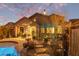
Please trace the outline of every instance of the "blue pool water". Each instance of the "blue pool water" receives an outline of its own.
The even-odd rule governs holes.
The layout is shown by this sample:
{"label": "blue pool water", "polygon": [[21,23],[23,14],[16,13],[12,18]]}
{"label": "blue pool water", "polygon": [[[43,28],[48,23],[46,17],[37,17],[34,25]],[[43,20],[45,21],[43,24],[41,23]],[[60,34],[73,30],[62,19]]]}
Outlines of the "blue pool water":
{"label": "blue pool water", "polygon": [[19,52],[18,54],[16,49],[14,48],[16,47],[0,47],[0,56],[19,56]]}

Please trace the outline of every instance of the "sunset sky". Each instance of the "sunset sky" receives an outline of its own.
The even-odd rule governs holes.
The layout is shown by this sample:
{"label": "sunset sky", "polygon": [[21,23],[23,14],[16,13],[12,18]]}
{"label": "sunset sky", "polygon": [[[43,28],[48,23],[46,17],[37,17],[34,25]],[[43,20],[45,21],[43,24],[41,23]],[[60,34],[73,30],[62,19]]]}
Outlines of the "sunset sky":
{"label": "sunset sky", "polygon": [[39,13],[43,13],[44,9],[45,9],[48,15],[53,14],[51,13],[56,13],[64,15],[66,18],[66,19],[70,20],[68,19],[79,18],[79,4],[75,3],[77,4],[71,4],[67,3],[69,4],[65,3],[67,4],[63,3],[65,4],[61,3],[56,4],[58,3],[42,3],[44,4],[39,3],[33,4],[35,3],[28,3],[24,4],[23,2],[23,4],[19,3],[15,4],[9,3],[11,4],[6,3],[8,4],[0,4],[0,24],[2,25],[7,23],[8,22],[15,22],[24,16],[28,17],[32,15],[37,12]]}

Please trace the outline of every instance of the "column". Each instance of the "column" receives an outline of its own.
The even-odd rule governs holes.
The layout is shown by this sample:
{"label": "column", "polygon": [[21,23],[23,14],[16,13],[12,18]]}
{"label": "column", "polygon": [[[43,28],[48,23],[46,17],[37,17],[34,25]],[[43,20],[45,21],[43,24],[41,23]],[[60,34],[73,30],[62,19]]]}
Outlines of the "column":
{"label": "column", "polygon": [[15,28],[15,37],[17,37],[17,30],[18,30],[16,25]]}

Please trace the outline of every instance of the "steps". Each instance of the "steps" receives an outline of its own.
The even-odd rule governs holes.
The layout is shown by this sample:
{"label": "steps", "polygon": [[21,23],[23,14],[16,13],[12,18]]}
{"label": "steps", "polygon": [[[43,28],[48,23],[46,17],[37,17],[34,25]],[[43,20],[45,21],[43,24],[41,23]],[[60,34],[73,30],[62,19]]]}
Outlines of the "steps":
{"label": "steps", "polygon": [[[28,56],[26,55],[33,56],[49,56],[48,50],[49,50],[47,46],[45,48],[44,43],[45,42],[39,41],[35,41],[34,50],[28,51],[29,52],[25,55]],[[33,52],[33,53],[32,54],[32,52]]]}
{"label": "steps", "polygon": [[[49,55],[46,51],[41,49],[41,50],[36,51],[35,55],[38,56],[48,56]],[[45,48],[44,47],[44,49],[45,49]]]}
{"label": "steps", "polygon": [[46,47],[43,46],[43,44],[36,44],[35,48],[35,52],[36,51],[34,55],[37,56],[49,56],[48,52]]}

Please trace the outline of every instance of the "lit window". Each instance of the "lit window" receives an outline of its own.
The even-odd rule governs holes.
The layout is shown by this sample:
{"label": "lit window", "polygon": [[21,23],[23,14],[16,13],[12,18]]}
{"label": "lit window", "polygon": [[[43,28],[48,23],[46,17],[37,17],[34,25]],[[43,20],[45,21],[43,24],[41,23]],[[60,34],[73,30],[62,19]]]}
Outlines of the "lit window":
{"label": "lit window", "polygon": [[45,29],[43,28],[41,28],[41,33],[45,33]]}
{"label": "lit window", "polygon": [[60,26],[58,26],[57,32],[58,34],[62,34],[62,27]]}
{"label": "lit window", "polygon": [[52,28],[47,28],[47,33],[51,33]]}
{"label": "lit window", "polygon": [[56,32],[55,31],[54,27],[52,27],[52,33]]}

